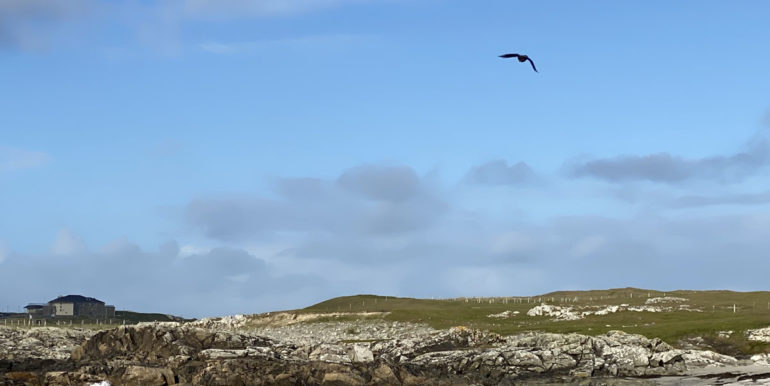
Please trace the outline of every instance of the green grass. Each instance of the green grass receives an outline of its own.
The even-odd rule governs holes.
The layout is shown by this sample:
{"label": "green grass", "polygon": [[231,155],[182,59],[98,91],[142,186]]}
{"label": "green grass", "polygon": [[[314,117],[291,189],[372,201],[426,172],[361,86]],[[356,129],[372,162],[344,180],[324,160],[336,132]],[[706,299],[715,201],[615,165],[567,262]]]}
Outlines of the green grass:
{"label": "green grass", "polygon": [[[522,302],[513,302],[515,297],[504,298],[483,298],[480,304],[475,298],[469,299],[434,300],[363,295],[334,298],[294,312],[320,313],[343,312],[391,312],[385,316],[384,320],[426,323],[432,327],[441,329],[462,325],[508,335],[528,331],[537,331],[599,335],[611,330],[618,330],[660,338],[676,346],[681,339],[697,336],[703,336],[716,350],[733,355],[745,355],[762,352],[770,352],[770,345],[746,340],[743,333],[748,329],[770,326],[770,292],[696,291],[683,290],[666,292],[629,288],[591,291],[562,291],[531,297],[529,304],[524,297]],[[550,304],[564,306],[644,305],[648,297],[662,297],[687,297],[687,304],[704,312],[689,312],[685,311],[654,313],[625,311],[601,316],[591,316],[577,321],[553,321],[548,317],[530,317],[525,314],[540,301]],[[505,319],[490,318],[486,315],[507,311],[520,311],[518,315]],[[734,334],[729,338],[717,338],[717,331],[733,330]],[[733,313],[733,304],[737,312]]]}

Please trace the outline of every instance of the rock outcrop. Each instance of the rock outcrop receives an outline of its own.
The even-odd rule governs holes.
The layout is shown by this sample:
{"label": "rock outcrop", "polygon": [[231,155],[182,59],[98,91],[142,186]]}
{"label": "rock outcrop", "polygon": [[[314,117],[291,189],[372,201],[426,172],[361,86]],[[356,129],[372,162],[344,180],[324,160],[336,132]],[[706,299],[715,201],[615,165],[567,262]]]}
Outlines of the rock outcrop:
{"label": "rock outcrop", "polygon": [[746,335],[747,339],[753,341],[766,342],[770,342],[770,327],[764,327],[766,328],[755,329],[751,329],[746,331]]}
{"label": "rock outcrop", "polygon": [[247,316],[240,314],[222,317],[205,318],[188,323],[194,327],[225,329],[237,329],[246,327],[250,319]]}
{"label": "rock outcrop", "polygon": [[487,317],[492,318],[498,318],[500,319],[509,318],[519,314],[519,311],[515,311],[507,310],[509,311],[504,311],[500,313],[487,315]]}
{"label": "rock outcrop", "polygon": [[581,319],[583,316],[579,312],[573,311],[573,307],[564,307],[545,304],[541,304],[530,309],[527,313],[528,316],[546,316],[553,317],[557,320],[574,320]]}
{"label": "rock outcrop", "polygon": [[[107,381],[114,385],[156,385],[189,384],[218,385],[263,384],[397,385],[402,384],[507,384],[533,378],[564,382],[589,377],[630,377],[680,374],[690,367],[737,365],[737,359],[708,351],[678,350],[659,340],[617,331],[594,337],[576,334],[529,333],[507,337],[462,327],[411,337],[404,335],[376,341],[331,341],[303,344],[269,338],[249,332],[204,328],[200,324],[167,322],[124,326],[95,333],[66,329],[0,330],[0,347],[28,347],[10,361],[6,350],[0,360],[0,384],[50,385],[87,384]],[[71,355],[65,355],[60,349],[42,348],[48,343],[60,342],[63,348],[73,348]],[[29,340],[36,336],[37,344]]]}
{"label": "rock outcrop", "polygon": [[[591,315],[606,315],[618,312],[628,311],[633,312],[669,312],[678,311],[703,312],[699,309],[693,308],[686,304],[681,304],[674,306],[642,305],[638,306],[632,306],[628,304],[612,305],[601,308],[597,308],[592,306],[585,306],[580,308],[574,307],[567,307],[545,304],[541,304],[530,309],[527,313],[528,316],[546,316],[553,317],[555,321],[576,320],[581,319]],[[653,302],[648,302],[648,304],[663,303],[667,302],[659,299],[675,299],[670,302],[677,302],[687,299],[679,298],[653,298],[647,300],[657,300]],[[495,317],[492,314],[488,317]]]}
{"label": "rock outcrop", "polygon": [[71,351],[81,344],[89,337],[95,333],[90,330],[66,329],[51,327],[37,327],[28,329],[0,327],[0,359],[26,358],[43,359],[69,359]]}
{"label": "rock outcrop", "polygon": [[678,303],[682,303],[688,301],[688,299],[680,297],[656,297],[654,298],[649,298],[644,302],[647,304]]}
{"label": "rock outcrop", "polygon": [[193,325],[174,322],[152,322],[129,326],[124,326],[98,332],[80,346],[72,351],[71,358],[75,361],[91,361],[117,358],[145,363],[161,363],[173,357],[194,355],[204,350],[240,350],[248,348],[255,349],[262,347],[277,347],[277,342],[269,338],[232,332],[200,328]]}

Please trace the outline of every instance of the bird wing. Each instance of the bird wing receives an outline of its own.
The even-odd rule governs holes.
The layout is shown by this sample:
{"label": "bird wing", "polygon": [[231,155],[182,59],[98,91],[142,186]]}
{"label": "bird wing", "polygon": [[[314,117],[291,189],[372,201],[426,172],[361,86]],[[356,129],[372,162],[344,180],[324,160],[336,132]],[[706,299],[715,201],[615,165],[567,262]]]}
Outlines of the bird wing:
{"label": "bird wing", "polygon": [[530,59],[532,58],[527,58],[527,59],[530,63],[532,67],[535,72],[539,72],[538,71],[536,68],[534,62]]}
{"label": "bird wing", "polygon": [[499,55],[499,57],[504,58],[518,58],[519,54],[514,53],[511,53],[507,54]]}

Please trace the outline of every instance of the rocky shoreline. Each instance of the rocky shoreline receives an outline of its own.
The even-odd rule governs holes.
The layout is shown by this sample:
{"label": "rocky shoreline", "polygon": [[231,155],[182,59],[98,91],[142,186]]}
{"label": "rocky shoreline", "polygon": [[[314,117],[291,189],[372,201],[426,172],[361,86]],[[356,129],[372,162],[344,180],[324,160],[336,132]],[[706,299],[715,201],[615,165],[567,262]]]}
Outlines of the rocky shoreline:
{"label": "rocky shoreline", "polygon": [[336,385],[416,385],[421,384],[462,385],[466,384],[493,385],[558,382],[597,384],[622,384],[635,381],[646,382],[690,374],[700,369],[718,369],[750,364],[763,368],[760,361],[742,360],[705,350],[679,350],[658,339],[614,331],[598,336],[571,334],[529,333],[505,337],[462,327],[445,330],[433,330],[424,325],[383,322],[332,322],[249,327],[234,319],[225,321],[147,323],[98,331],[51,327],[27,329],[0,328],[0,385],[88,385],[105,381],[113,385],[155,385],[178,384],[213,385],[323,384]]}

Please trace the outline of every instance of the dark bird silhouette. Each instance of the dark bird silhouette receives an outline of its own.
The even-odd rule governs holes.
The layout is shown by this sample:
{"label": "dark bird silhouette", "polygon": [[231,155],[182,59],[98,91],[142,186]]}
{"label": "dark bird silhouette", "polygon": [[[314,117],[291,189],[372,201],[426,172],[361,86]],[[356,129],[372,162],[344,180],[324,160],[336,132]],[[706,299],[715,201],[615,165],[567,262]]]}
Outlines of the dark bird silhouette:
{"label": "dark bird silhouette", "polygon": [[522,54],[511,53],[507,54],[499,55],[499,57],[504,58],[517,58],[519,62],[522,62],[529,61],[532,67],[535,72],[538,72],[533,61],[526,55]]}

